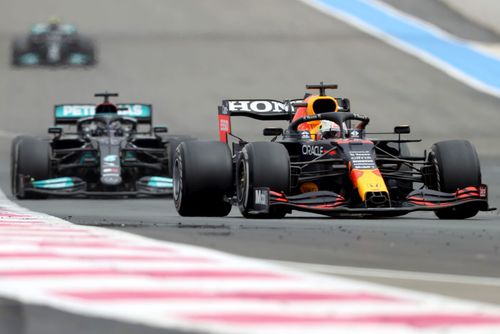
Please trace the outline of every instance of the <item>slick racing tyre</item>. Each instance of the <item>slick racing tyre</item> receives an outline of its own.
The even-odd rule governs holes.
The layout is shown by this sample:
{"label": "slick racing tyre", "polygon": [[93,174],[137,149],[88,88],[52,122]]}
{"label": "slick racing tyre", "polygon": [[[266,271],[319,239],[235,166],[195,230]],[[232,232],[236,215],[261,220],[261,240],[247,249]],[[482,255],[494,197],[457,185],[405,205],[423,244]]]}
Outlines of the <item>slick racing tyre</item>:
{"label": "slick racing tyre", "polygon": [[196,138],[188,136],[174,136],[170,137],[165,138],[167,142],[166,146],[167,148],[168,164],[168,176],[171,177],[173,176],[173,172],[175,159],[176,150],[177,148],[182,142],[187,141],[191,141],[196,140]]}
{"label": "slick racing tyre", "polygon": [[290,160],[288,152],[284,146],[278,143],[266,142],[254,142],[246,145],[238,155],[236,167],[236,189],[238,205],[241,213],[247,218],[282,218],[287,214],[287,209],[280,207],[271,207],[268,214],[250,212],[253,204],[254,189],[258,187],[267,187],[274,191],[288,193],[290,186]]}
{"label": "slick racing tyre", "polygon": [[41,194],[29,193],[25,193],[21,179],[23,177],[29,176],[31,178],[37,180],[41,180],[50,178],[51,164],[50,160],[51,154],[51,149],[49,141],[39,138],[25,136],[15,137],[12,143],[11,152],[11,186],[13,195],[20,199],[46,198],[48,196]]}
{"label": "slick racing tyre", "polygon": [[[429,156],[429,160],[434,166],[436,174],[436,183],[434,187],[436,190],[449,193],[453,193],[459,189],[469,186],[481,186],[481,175],[479,159],[475,149],[469,141],[463,140],[449,140],[436,143],[432,146]],[[443,209],[435,211],[436,216],[442,219],[465,219],[475,216],[479,210],[475,204],[467,205]]]}
{"label": "slick racing tyre", "polygon": [[30,42],[28,38],[24,37],[16,37],[12,42],[11,49],[12,47],[11,54],[11,64],[14,66],[18,66],[22,65],[21,63],[21,59],[20,59],[22,55],[27,53],[30,52]]}
{"label": "slick racing tyre", "polygon": [[17,183],[18,173],[16,172],[17,168],[18,153],[18,149],[17,147],[19,142],[23,140],[27,136],[17,136],[12,140],[11,147],[10,171],[11,185],[11,192],[15,197],[18,192],[17,189]]}
{"label": "slick racing tyre", "polygon": [[90,38],[84,36],[80,36],[78,40],[77,39],[76,51],[85,55],[89,58],[88,59],[85,65],[95,65],[97,61],[96,56],[96,48],[94,44]]}
{"label": "slick racing tyre", "polygon": [[175,206],[178,213],[182,216],[215,216],[220,217],[227,216],[231,210],[232,204],[225,200],[226,195],[231,194],[233,186],[233,174],[232,159],[230,151],[226,144],[219,142],[193,141],[184,141],[177,147],[175,157],[173,171],[173,181],[174,185],[173,194]]}

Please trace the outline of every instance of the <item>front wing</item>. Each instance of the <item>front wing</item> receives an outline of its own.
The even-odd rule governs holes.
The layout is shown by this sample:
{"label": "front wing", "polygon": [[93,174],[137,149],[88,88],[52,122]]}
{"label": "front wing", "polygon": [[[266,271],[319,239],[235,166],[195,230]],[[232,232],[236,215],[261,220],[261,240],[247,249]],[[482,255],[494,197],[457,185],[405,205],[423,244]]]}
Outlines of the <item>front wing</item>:
{"label": "front wing", "polygon": [[255,188],[253,196],[254,204],[254,212],[259,213],[268,213],[271,207],[284,207],[293,210],[322,214],[331,216],[348,215],[398,216],[417,211],[434,211],[442,209],[467,205],[475,205],[481,211],[488,211],[495,210],[495,208],[489,208],[488,202],[487,187],[486,185],[468,187],[458,190],[454,193],[448,193],[427,189],[421,189],[415,190],[408,195],[405,201],[389,207],[368,207],[354,206],[341,195],[328,191],[311,192],[292,196],[287,196],[283,193],[273,191],[268,188]]}
{"label": "front wing", "polygon": [[93,61],[91,57],[85,53],[75,52],[71,53],[65,57],[62,57],[60,61],[55,62],[51,62],[47,61],[36,52],[27,52],[17,56],[14,60],[14,64],[18,66],[77,66],[75,67],[92,65]]}
{"label": "front wing", "polygon": [[77,177],[61,177],[50,179],[33,181],[20,176],[19,182],[21,182],[20,188],[25,193],[33,193],[44,194],[54,196],[78,196],[82,197],[101,196],[166,196],[172,194],[173,182],[171,178],[156,176],[143,177],[136,182],[134,191],[126,191],[116,190],[116,191],[96,189],[97,190],[88,190],[87,182]]}

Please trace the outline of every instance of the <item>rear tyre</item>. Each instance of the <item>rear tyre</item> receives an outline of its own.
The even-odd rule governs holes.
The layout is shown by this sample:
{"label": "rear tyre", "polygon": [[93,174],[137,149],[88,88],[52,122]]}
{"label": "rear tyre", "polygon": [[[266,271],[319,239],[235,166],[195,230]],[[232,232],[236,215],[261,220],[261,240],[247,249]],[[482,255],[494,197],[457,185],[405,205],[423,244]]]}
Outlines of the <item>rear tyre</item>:
{"label": "rear tyre", "polygon": [[[436,143],[432,147],[429,156],[429,161],[433,163],[436,173],[436,184],[433,186],[436,190],[449,193],[453,193],[458,190],[470,186],[481,186],[481,175],[480,164],[476,150],[469,141],[463,140],[450,140]],[[479,209],[476,205],[472,204],[457,207],[442,209],[435,211],[436,216],[442,219],[464,219],[472,217],[478,213]]]}
{"label": "rear tyre", "polygon": [[226,195],[231,194],[233,186],[233,167],[231,154],[227,145],[220,142],[186,141],[180,144],[176,150],[173,171],[174,186],[173,193],[174,201],[177,212],[182,216],[209,216],[220,217],[227,216],[231,210],[232,204],[225,200]]}
{"label": "rear tyre", "polygon": [[290,188],[290,158],[288,152],[284,146],[278,143],[266,142],[255,142],[246,145],[238,155],[236,167],[236,190],[239,209],[243,216],[247,218],[270,218],[279,219],[284,217],[288,210],[282,207],[270,207],[269,213],[265,214],[251,212],[251,206],[254,201],[254,189],[260,187],[269,187],[272,191],[288,193]]}
{"label": "rear tyre", "polygon": [[48,195],[31,193],[25,193],[23,185],[20,179],[27,176],[35,180],[41,180],[50,178],[51,170],[51,148],[49,140],[25,136],[15,137],[12,143],[11,150],[11,186],[13,195],[20,199],[46,198]]}

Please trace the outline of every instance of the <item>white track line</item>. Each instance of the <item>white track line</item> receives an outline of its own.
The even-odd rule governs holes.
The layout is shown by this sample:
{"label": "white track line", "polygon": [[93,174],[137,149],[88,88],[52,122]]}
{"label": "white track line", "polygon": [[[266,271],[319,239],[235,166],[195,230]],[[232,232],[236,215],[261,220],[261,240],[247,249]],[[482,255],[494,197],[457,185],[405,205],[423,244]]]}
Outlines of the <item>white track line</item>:
{"label": "white track line", "polygon": [[334,275],[357,276],[361,277],[393,279],[431,282],[460,284],[482,286],[500,287],[500,278],[462,275],[445,274],[422,272],[405,271],[381,269],[357,267],[339,266],[323,264],[317,264],[297,262],[287,261],[271,261],[273,262],[301,270]]}

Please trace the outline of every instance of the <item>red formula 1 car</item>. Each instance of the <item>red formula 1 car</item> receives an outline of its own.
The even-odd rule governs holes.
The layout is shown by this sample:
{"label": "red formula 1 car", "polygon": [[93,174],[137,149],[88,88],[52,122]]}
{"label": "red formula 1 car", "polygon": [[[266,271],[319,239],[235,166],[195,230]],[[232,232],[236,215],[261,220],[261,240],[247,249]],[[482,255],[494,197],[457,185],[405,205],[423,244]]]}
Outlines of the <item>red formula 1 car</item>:
{"label": "red formula 1 car", "polygon": [[[475,216],[480,211],[489,211],[486,185],[482,184],[479,160],[474,147],[466,140],[452,140],[435,143],[427,155],[411,156],[407,144],[421,140],[402,139],[402,135],[410,133],[410,126],[396,126],[393,139],[369,139],[365,131],[370,118],[350,112],[349,100],[327,96],[324,91],[338,86],[321,84],[307,85],[308,89],[319,89],[320,93],[301,101],[249,100],[224,100],[219,108],[219,120],[220,142],[184,142],[177,148],[174,166],[174,199],[177,210],[181,216],[224,216],[229,213],[233,204],[238,206],[244,217],[251,218],[281,218],[294,209],[333,216],[351,214],[374,216],[399,216],[415,211],[433,211],[440,219],[463,219]],[[247,142],[231,134],[231,118],[235,116],[245,116],[262,120],[289,120],[288,129],[265,128],[264,135],[273,137],[270,142]],[[238,139],[230,148],[228,143],[229,136]]]}

